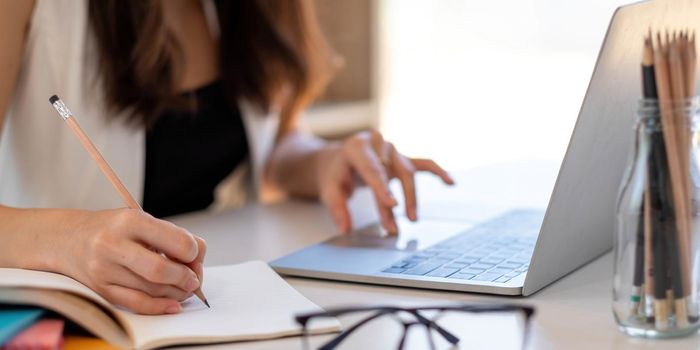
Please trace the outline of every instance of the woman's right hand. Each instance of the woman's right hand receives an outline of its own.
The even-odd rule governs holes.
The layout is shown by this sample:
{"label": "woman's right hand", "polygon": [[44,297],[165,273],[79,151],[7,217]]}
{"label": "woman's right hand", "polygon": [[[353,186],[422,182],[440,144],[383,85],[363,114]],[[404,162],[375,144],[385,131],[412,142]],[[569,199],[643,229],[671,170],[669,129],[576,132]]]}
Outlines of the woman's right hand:
{"label": "woman's right hand", "polygon": [[66,237],[70,252],[70,258],[62,263],[64,272],[91,288],[112,303],[142,314],[172,314],[182,311],[179,301],[189,298],[202,282],[202,265],[206,247],[205,243],[202,239],[171,223],[157,219],[142,211],[130,209],[118,209],[95,212],[82,212],[72,221]]}

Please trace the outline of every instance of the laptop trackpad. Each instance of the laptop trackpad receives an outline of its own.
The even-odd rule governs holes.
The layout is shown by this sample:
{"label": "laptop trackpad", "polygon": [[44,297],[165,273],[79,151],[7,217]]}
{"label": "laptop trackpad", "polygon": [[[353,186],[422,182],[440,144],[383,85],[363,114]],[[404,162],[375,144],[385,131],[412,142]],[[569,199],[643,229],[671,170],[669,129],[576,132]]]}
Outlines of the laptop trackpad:
{"label": "laptop trackpad", "polygon": [[273,265],[286,268],[306,270],[316,270],[354,274],[374,274],[384,267],[409,256],[418,251],[440,242],[456,234],[464,231],[471,226],[466,223],[422,220],[416,223],[412,223],[404,218],[397,218],[401,234],[397,236],[389,236],[376,224],[357,231],[351,234],[338,236],[321,243],[275,261]]}
{"label": "laptop trackpad", "polygon": [[403,217],[397,217],[397,223],[400,229],[400,234],[393,236],[388,234],[381,228],[379,224],[375,224],[356,231],[348,235],[337,236],[323,243],[323,244],[346,248],[351,247],[369,249],[414,252],[421,250],[438,243],[456,234],[464,231],[472,226],[466,223],[450,222],[442,220],[438,221],[424,220],[414,223]]}

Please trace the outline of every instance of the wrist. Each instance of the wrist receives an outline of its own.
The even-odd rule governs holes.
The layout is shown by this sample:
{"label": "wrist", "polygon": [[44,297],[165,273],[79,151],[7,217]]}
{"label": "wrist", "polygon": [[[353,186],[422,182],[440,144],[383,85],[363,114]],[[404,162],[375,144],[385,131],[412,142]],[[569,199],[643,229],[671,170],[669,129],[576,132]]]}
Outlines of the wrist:
{"label": "wrist", "polygon": [[76,256],[73,248],[76,240],[71,234],[84,212],[73,210],[51,209],[8,209],[13,211],[6,216],[10,218],[1,228],[10,239],[11,247],[0,248],[0,251],[7,249],[7,261],[2,261],[3,265],[13,267],[61,273],[70,275],[71,265],[69,261]]}
{"label": "wrist", "polygon": [[79,210],[55,210],[47,214],[46,222],[51,225],[53,229],[49,231],[52,237],[46,237],[46,244],[43,248],[44,254],[43,258],[39,258],[39,263],[43,265],[42,270],[64,274],[79,279],[76,275],[77,271],[81,271],[80,264],[84,264],[85,262],[80,243],[86,241],[80,237],[81,228],[86,217],[91,212]]}

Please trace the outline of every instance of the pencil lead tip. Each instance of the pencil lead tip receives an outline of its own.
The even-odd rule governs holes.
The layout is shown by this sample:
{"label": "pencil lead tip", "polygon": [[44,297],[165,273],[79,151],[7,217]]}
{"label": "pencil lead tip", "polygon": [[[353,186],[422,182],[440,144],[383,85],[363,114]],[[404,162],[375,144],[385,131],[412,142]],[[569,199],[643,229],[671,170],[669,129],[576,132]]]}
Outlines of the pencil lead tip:
{"label": "pencil lead tip", "polygon": [[209,308],[211,308],[211,307],[207,300],[205,298],[203,301],[205,305]]}
{"label": "pencil lead tip", "polygon": [[52,104],[52,105],[57,101],[59,100],[58,96],[54,94],[55,95],[52,95],[49,99],[50,104]]}

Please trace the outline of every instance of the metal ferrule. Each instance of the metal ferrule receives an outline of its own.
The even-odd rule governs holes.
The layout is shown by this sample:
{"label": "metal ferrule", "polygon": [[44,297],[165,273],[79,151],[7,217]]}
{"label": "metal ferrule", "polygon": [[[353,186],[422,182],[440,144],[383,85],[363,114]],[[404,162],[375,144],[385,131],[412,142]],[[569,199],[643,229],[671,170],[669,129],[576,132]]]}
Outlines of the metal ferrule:
{"label": "metal ferrule", "polygon": [[72,113],[65,104],[62,100],[58,99],[57,101],[52,104],[53,106],[64,120],[65,120],[72,116]]}

